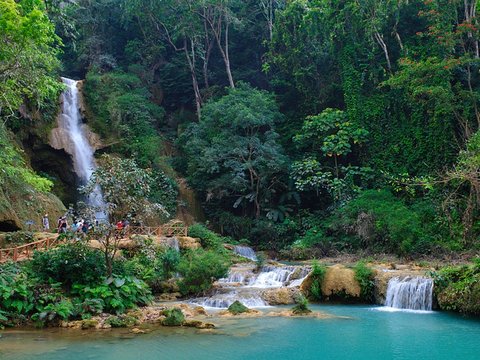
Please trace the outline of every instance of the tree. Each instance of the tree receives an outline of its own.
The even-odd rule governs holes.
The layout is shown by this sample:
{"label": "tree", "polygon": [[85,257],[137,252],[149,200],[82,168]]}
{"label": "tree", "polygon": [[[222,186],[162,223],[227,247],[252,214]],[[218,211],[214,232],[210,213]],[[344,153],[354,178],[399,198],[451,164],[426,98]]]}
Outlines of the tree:
{"label": "tree", "polygon": [[[303,191],[312,188],[317,190],[321,187],[326,187],[336,200],[344,198],[349,185],[353,185],[353,177],[365,175],[366,169],[355,167],[347,163],[342,167],[340,163],[352,150],[353,145],[363,143],[366,139],[368,132],[352,123],[343,111],[334,109],[325,109],[321,114],[307,117],[300,133],[295,136],[294,140],[300,148],[308,150],[308,156],[302,160],[294,163],[293,168],[293,175],[298,189]],[[327,158],[333,158],[333,167],[328,164]],[[346,183],[346,179],[350,180],[351,184]]]}
{"label": "tree", "polygon": [[251,211],[256,218],[260,217],[263,207],[268,201],[268,196],[282,184],[281,179],[286,172],[288,160],[277,140],[278,136],[275,130],[275,124],[282,118],[271,95],[263,91],[254,89],[243,83],[235,89],[230,89],[227,95],[216,101],[209,102],[204,108],[202,120],[197,124],[192,124],[181,136],[180,143],[187,156],[190,181],[195,187],[206,194],[206,200],[222,199],[235,208],[241,206],[248,214],[249,208],[248,203],[252,204]]}
{"label": "tree", "polygon": [[[87,185],[80,189],[82,193],[90,198],[90,203],[99,205],[88,206],[86,210],[90,212],[90,218],[93,214],[103,213],[107,220],[101,221],[95,230],[95,235],[102,244],[107,268],[107,273],[111,276],[113,259],[118,249],[118,245],[122,234],[115,230],[115,224],[126,219],[137,222],[141,222],[152,216],[166,212],[162,204],[149,202],[153,178],[148,172],[138,167],[135,161],[131,159],[122,159],[104,154],[100,160],[100,165],[93,173]],[[98,197],[100,193],[99,188],[103,196],[103,203]]]}
{"label": "tree", "polygon": [[13,0],[0,0],[0,116],[8,117],[13,116],[23,102],[27,100],[38,108],[48,99],[55,98],[61,88],[61,84],[55,77],[55,73],[60,64],[57,57],[61,43],[59,38],[55,34],[55,28],[48,18],[45,9],[45,4],[43,0],[22,0],[17,2]]}

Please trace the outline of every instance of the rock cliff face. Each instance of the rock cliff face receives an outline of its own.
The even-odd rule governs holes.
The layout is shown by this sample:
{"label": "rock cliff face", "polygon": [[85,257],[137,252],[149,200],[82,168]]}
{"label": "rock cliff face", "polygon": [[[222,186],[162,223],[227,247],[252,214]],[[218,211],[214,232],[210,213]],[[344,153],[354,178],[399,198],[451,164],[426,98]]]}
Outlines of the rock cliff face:
{"label": "rock cliff face", "polygon": [[[28,186],[12,186],[5,186],[4,189],[0,189],[0,231],[14,231],[24,229],[39,229],[41,226],[41,221],[44,214],[49,214],[50,225],[54,227],[59,216],[64,214],[66,210],[64,205],[55,195],[36,192]],[[32,221],[34,225],[29,225]]]}

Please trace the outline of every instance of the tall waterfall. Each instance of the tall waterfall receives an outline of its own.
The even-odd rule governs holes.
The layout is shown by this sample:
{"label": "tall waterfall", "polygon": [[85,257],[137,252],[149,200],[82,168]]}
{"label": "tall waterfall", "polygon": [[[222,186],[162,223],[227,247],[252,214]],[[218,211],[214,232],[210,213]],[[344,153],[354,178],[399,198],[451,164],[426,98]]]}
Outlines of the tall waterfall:
{"label": "tall waterfall", "polygon": [[389,280],[386,297],[385,306],[399,309],[420,310],[424,310],[428,311],[432,310],[433,279],[418,277],[408,277],[401,279],[396,277]]}
{"label": "tall waterfall", "polygon": [[[68,139],[69,147],[70,152],[73,158],[74,169],[82,185],[87,183],[96,167],[94,156],[94,151],[87,138],[85,131],[82,126],[81,116],[79,108],[79,98],[78,81],[66,78],[62,78],[63,83],[68,87],[62,94],[62,114],[59,122],[59,126]],[[97,219],[105,219],[105,214],[101,210],[104,206],[103,196],[100,188],[97,186],[87,200],[89,205],[97,209]]]}

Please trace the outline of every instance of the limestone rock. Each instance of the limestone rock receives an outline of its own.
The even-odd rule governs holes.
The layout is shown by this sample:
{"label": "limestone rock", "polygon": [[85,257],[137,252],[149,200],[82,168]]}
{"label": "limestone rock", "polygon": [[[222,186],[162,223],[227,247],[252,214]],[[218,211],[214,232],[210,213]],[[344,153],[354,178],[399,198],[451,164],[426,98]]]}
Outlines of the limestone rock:
{"label": "limestone rock", "polygon": [[178,237],[178,240],[180,249],[185,250],[195,250],[201,248],[201,245],[199,239],[190,237]]}
{"label": "limestone rock", "polygon": [[262,294],[262,298],[270,305],[287,305],[295,303],[295,297],[299,294],[299,290],[295,288],[281,287],[283,288],[277,288],[265,290]]}
{"label": "limestone rock", "polygon": [[135,334],[145,334],[145,330],[142,330],[138,328],[132,328],[130,331]]}
{"label": "limestone rock", "polygon": [[337,264],[328,268],[327,269],[322,285],[322,291],[323,295],[328,297],[338,295],[345,295],[356,298],[360,297],[361,289],[359,283],[355,279],[355,274],[353,270],[345,267],[345,266]]}
{"label": "limestone rock", "polygon": [[86,329],[95,328],[99,325],[99,321],[95,319],[85,319],[87,320],[82,320],[81,327],[82,329]]}
{"label": "limestone rock", "polygon": [[211,329],[215,328],[215,325],[212,323],[205,322],[198,320],[186,320],[183,324],[183,326],[190,327],[194,327],[198,329]]}

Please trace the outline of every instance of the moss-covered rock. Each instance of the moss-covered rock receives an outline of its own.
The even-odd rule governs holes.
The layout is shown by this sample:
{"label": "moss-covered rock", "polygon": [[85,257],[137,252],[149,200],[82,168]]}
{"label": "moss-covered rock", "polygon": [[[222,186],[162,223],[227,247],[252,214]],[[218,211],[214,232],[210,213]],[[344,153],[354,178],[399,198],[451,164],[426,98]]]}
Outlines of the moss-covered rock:
{"label": "moss-covered rock", "polygon": [[228,307],[228,311],[233,314],[236,315],[250,311],[248,310],[250,309],[237,300]]}
{"label": "moss-covered rock", "polygon": [[171,308],[173,309],[168,309],[164,311],[164,315],[167,317],[162,321],[162,325],[167,326],[182,326],[185,320],[185,317],[181,309],[177,308]]}

